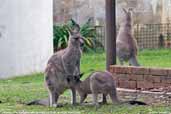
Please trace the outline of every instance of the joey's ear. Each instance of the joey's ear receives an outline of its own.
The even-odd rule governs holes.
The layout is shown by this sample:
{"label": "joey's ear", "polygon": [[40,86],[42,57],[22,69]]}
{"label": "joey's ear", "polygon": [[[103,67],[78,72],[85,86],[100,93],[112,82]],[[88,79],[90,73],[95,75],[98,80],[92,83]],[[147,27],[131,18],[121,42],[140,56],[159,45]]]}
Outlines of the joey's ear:
{"label": "joey's ear", "polygon": [[128,12],[125,8],[124,8],[121,9],[123,10],[126,15]]}

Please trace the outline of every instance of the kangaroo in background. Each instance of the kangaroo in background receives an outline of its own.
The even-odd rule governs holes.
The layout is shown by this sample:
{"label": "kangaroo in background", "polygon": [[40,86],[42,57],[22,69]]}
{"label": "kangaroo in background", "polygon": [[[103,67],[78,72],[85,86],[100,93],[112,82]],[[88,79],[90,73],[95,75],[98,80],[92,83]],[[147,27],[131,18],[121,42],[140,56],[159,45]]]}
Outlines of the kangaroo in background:
{"label": "kangaroo in background", "polygon": [[72,104],[76,104],[76,91],[74,85],[75,84],[71,82],[73,81],[68,82],[67,78],[72,78],[73,75],[77,75],[80,74],[80,60],[82,51],[81,48],[83,46],[84,42],[82,37],[79,32],[80,30],[80,29],[79,25],[76,25],[70,33],[69,41],[68,42],[68,46],[64,49],[57,52],[50,58],[47,64],[44,75],[45,75],[45,82],[49,95],[49,99],[36,100],[29,103],[26,105],[34,105],[32,104],[41,105],[45,105],[53,107],[57,107],[61,105],[58,104],[58,99],[61,94],[67,89],[71,89],[72,93]]}
{"label": "kangaroo in background", "polygon": [[[146,103],[139,101],[129,101],[121,102],[118,100],[116,88],[115,83],[115,81],[114,81],[111,73],[107,71],[97,71],[95,72],[94,72],[88,77],[83,81],[80,80],[83,74],[80,75],[80,79],[79,76],[76,76],[72,79],[76,80],[73,82],[77,83],[74,85],[77,87],[75,87],[78,92],[80,96],[80,103],[82,104],[86,98],[88,94],[92,94],[93,98],[93,104],[96,106],[100,105],[99,104],[97,98],[98,98],[98,94],[101,93],[106,97],[109,94],[113,104],[121,103],[125,103],[133,105],[137,104],[138,105],[146,105]],[[107,103],[106,99],[105,101],[102,101],[102,103]]]}
{"label": "kangaroo in background", "polygon": [[116,49],[117,55],[121,65],[125,64],[124,63],[124,61],[129,61],[129,64],[133,66],[140,66],[137,60],[137,53],[138,49],[137,47],[137,43],[133,35],[132,30],[132,22],[131,9],[128,10],[128,11],[125,9],[123,9],[124,14],[120,27],[118,35],[116,41]]}

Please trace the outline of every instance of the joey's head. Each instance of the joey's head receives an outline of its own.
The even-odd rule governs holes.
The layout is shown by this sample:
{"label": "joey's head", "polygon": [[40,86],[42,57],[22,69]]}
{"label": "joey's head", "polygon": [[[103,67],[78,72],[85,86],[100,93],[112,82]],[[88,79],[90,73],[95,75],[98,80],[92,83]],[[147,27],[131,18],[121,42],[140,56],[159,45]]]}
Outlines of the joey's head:
{"label": "joey's head", "polygon": [[67,81],[71,86],[75,86],[77,84],[81,83],[81,79],[80,81],[81,77],[85,74],[83,73],[82,73],[78,75],[68,75],[67,80]]}
{"label": "joey's head", "polygon": [[69,39],[68,46],[79,48],[82,48],[84,45],[84,39],[80,33],[80,26],[77,24],[73,26],[75,27],[71,28],[73,29],[69,31],[70,35],[69,34]]}

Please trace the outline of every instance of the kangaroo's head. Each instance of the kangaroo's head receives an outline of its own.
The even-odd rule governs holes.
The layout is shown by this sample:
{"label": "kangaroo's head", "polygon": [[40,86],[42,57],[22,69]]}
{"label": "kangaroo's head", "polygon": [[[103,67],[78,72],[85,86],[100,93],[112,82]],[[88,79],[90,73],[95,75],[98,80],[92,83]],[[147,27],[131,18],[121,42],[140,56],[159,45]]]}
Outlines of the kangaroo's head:
{"label": "kangaroo's head", "polygon": [[71,28],[73,29],[69,31],[70,35],[69,33],[69,39],[68,46],[80,48],[81,46],[81,49],[84,45],[84,40],[81,34],[80,33],[80,26],[77,24],[73,26],[75,27]]}
{"label": "kangaroo's head", "polygon": [[123,9],[123,13],[124,12],[123,16],[122,23],[129,25],[133,24],[132,23],[132,9],[130,7],[127,11],[124,7]]}
{"label": "kangaroo's head", "polygon": [[82,73],[78,75],[73,75],[75,76],[72,75],[67,77],[67,82],[72,85],[75,85],[81,82],[80,78],[81,80],[81,77],[85,74],[83,73]]}

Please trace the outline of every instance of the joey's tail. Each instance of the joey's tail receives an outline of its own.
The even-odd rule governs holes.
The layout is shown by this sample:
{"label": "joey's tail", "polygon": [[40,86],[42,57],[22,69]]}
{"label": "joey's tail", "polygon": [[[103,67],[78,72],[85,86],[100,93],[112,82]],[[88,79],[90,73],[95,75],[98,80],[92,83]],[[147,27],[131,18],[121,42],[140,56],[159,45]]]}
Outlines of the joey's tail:
{"label": "joey's tail", "polygon": [[27,105],[38,105],[49,106],[49,99],[47,97],[46,99],[36,100],[32,101],[28,103],[25,104]]}

